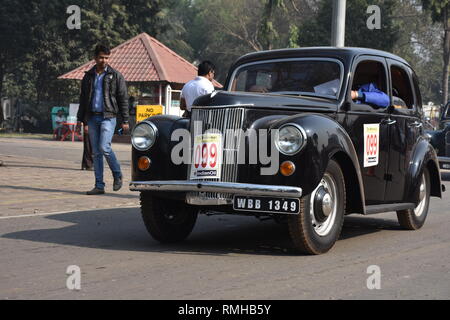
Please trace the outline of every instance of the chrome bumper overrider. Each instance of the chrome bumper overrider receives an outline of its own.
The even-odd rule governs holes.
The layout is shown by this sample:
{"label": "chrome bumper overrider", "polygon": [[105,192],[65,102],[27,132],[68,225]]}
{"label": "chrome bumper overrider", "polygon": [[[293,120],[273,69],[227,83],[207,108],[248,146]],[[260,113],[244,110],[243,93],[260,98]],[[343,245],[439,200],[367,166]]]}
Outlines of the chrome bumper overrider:
{"label": "chrome bumper overrider", "polygon": [[286,186],[251,184],[212,181],[173,180],[169,181],[132,181],[130,184],[130,191],[147,191],[182,192],[191,192],[195,191],[200,192],[211,192],[237,194],[243,195],[258,196],[288,197],[295,198],[300,198],[302,195],[302,189],[297,187]]}

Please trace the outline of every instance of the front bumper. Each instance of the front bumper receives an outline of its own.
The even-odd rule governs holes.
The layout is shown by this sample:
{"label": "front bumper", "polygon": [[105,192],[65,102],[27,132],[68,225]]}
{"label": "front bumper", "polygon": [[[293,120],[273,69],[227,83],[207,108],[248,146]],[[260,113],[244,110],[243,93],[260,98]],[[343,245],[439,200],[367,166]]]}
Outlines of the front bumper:
{"label": "front bumper", "polygon": [[440,169],[446,170],[450,170],[450,157],[438,157],[439,165]]}
{"label": "front bumper", "polygon": [[300,198],[302,195],[302,189],[297,187],[286,186],[251,184],[226,182],[210,181],[175,180],[168,181],[132,181],[130,184],[130,191],[146,191],[169,192],[203,192],[224,193],[245,195],[254,196],[264,196],[281,197]]}

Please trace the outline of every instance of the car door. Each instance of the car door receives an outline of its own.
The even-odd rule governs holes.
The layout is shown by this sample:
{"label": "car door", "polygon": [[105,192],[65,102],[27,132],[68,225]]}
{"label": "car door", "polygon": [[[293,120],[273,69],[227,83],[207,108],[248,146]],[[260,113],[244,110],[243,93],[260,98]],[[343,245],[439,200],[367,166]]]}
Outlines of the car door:
{"label": "car door", "polygon": [[390,119],[392,120],[389,129],[389,160],[387,168],[386,179],[387,182],[385,194],[385,201],[389,203],[404,202],[405,192],[405,180],[413,150],[422,129],[422,122],[419,116],[419,107],[421,110],[421,98],[415,92],[412,77],[413,73],[411,69],[402,63],[391,59],[387,59],[388,63],[390,78],[391,100],[392,106]]}
{"label": "car door", "polygon": [[385,59],[380,57],[370,56],[365,55],[358,58],[353,65],[350,82],[349,90],[347,98],[350,104],[344,120],[345,126],[354,145],[357,153],[362,174],[365,193],[366,205],[373,205],[380,204],[384,202],[386,184],[385,176],[389,159],[389,143],[388,139],[389,129],[389,115],[386,108],[382,108],[363,103],[357,103],[351,99],[351,89],[357,89],[358,86],[368,82],[376,82],[379,89],[387,93],[388,83],[388,79]]}

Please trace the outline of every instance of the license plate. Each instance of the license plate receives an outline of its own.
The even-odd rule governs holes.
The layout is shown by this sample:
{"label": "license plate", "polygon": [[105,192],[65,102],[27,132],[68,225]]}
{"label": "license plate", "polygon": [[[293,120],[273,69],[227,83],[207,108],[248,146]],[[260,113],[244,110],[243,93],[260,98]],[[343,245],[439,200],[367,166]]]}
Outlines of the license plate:
{"label": "license plate", "polygon": [[235,195],[233,199],[233,209],[239,211],[246,211],[263,212],[270,213],[293,214],[298,214],[299,212],[300,203],[299,199],[293,198],[286,198],[264,197],[256,197]]}
{"label": "license plate", "polygon": [[191,180],[200,179],[220,179],[221,175],[222,153],[222,135],[217,133],[196,135],[194,138],[194,143],[192,155],[190,178]]}
{"label": "license plate", "polygon": [[450,169],[450,164],[444,163],[443,165],[442,163],[442,168],[445,169]]}

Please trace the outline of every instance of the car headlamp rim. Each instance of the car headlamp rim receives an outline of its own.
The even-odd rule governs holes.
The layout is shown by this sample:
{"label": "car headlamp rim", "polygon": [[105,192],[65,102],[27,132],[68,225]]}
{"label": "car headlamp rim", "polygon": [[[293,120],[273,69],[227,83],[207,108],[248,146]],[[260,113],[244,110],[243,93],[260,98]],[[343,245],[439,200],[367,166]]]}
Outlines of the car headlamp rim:
{"label": "car headlamp rim", "polygon": [[[147,121],[145,120],[136,125],[133,131],[131,139],[133,147],[138,150],[141,151],[145,151],[150,149],[155,143],[158,137],[158,130],[156,126],[151,121]],[[154,138],[148,146],[144,148],[142,148],[136,145],[134,138],[134,133],[140,126],[144,126],[142,125],[148,125],[149,127],[153,132]]]}
{"label": "car headlamp rim", "polygon": [[[286,155],[290,156],[294,155],[298,153],[303,149],[306,144],[307,138],[306,132],[303,127],[295,123],[287,123],[282,125],[282,126],[278,128],[275,141],[275,145],[278,151],[283,154]],[[279,134],[282,129],[289,126],[293,127],[297,130],[298,130],[302,139],[302,142],[298,148],[298,149],[292,152],[287,152],[284,150],[279,146],[280,138]]]}

